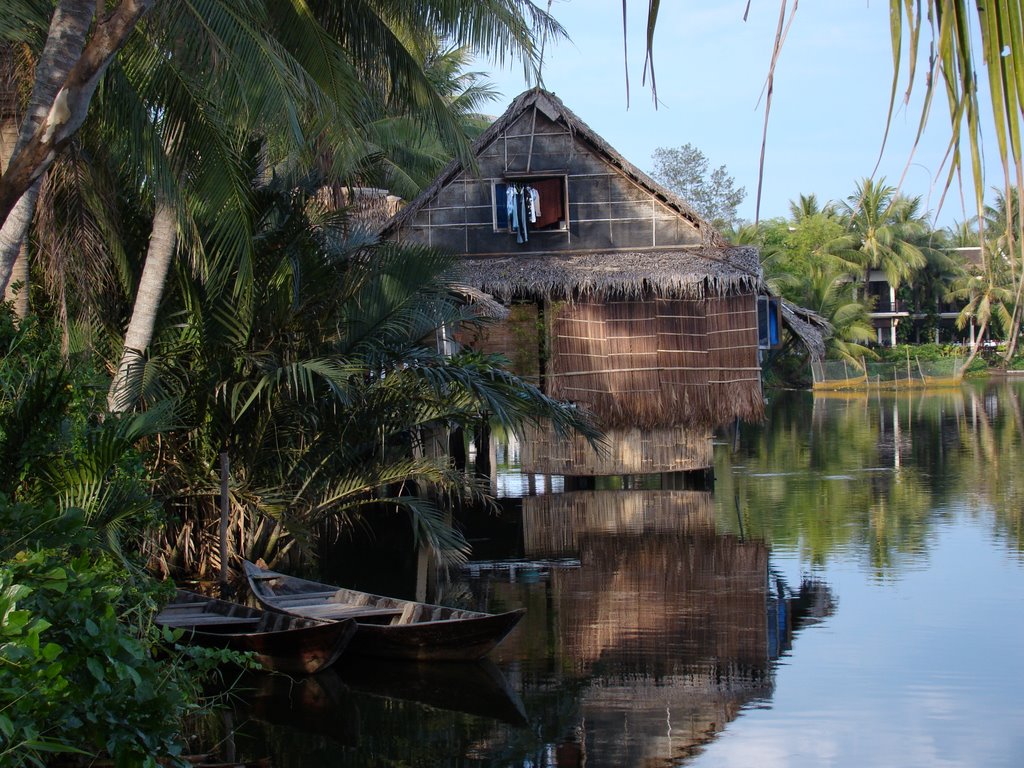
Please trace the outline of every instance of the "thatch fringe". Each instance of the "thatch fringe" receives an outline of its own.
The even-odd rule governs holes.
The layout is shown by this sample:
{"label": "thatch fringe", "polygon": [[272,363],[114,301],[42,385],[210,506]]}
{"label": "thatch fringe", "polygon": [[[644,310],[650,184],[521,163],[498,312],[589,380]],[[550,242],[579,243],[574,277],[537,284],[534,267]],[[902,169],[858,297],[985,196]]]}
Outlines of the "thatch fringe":
{"label": "thatch fringe", "polygon": [[504,320],[508,318],[510,313],[509,309],[497,301],[490,295],[474,287],[465,284],[455,283],[450,286],[451,292],[471,306],[476,316],[496,320]]}
{"label": "thatch fringe", "polygon": [[458,278],[506,302],[516,298],[571,299],[576,296],[598,297],[611,293],[627,298],[640,298],[653,292],[666,297],[695,299],[741,293],[763,293],[768,291],[761,278],[757,249],[749,247],[681,248],[667,251],[579,253],[569,256],[544,255],[465,259],[456,269]]}
{"label": "thatch fringe", "polygon": [[781,309],[783,322],[808,350],[812,361],[819,361],[825,358],[825,340],[831,336],[833,331],[832,327],[827,320],[812,311],[796,305],[786,300],[782,300]]}

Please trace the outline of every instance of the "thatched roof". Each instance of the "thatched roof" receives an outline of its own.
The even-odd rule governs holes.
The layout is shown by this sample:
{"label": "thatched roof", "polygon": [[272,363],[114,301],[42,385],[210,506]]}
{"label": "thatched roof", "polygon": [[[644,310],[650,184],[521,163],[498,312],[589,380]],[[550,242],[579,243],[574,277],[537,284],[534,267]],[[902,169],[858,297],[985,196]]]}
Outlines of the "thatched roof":
{"label": "thatched roof", "polygon": [[401,199],[385,189],[362,187],[352,187],[340,185],[325,185],[315,192],[315,198],[329,210],[347,209],[351,223],[373,230],[379,229],[400,210]]}
{"label": "thatched roof", "polygon": [[509,309],[497,301],[490,295],[474,287],[460,283],[451,285],[452,292],[463,299],[467,303],[473,307],[477,316],[497,320],[506,320],[510,313]]}
{"label": "thatched roof", "polygon": [[[658,183],[626,159],[573,112],[554,94],[536,87],[517,96],[505,111],[472,145],[472,155],[476,156],[507,129],[525,111],[534,108],[554,122],[563,122],[574,136],[588,143],[611,165],[617,168],[627,177],[688,220],[701,234],[702,243],[707,246],[725,246],[726,242],[720,233],[710,224],[702,219],[687,202]],[[393,217],[382,232],[385,237],[411,220],[420,209],[436,196],[438,192],[464,171],[472,173],[473,169],[465,167],[457,158],[446,166],[431,185]]]}
{"label": "thatched roof", "polygon": [[747,247],[728,247],[635,252],[585,253],[562,256],[547,254],[463,260],[456,268],[460,281],[473,285],[503,301],[515,298],[564,298],[576,295],[598,295],[612,293],[629,298],[645,296],[651,293],[674,298],[702,298],[706,296],[764,291],[756,249]]}
{"label": "thatched roof", "polygon": [[831,336],[833,329],[827,320],[812,311],[799,306],[783,299],[781,303],[782,318],[783,322],[804,345],[808,350],[812,360],[820,360],[824,358],[825,352],[825,340]]}

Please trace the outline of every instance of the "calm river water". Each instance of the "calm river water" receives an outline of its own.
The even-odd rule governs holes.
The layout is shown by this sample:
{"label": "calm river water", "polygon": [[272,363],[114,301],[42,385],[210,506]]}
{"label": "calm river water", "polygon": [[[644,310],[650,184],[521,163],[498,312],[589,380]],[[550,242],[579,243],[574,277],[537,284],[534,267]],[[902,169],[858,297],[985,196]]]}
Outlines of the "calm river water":
{"label": "calm river water", "polygon": [[724,438],[716,445],[716,481],[713,493],[645,487],[548,493],[505,501],[502,517],[468,528],[478,559],[449,586],[442,601],[488,610],[526,607],[527,617],[485,665],[399,667],[354,661],[314,681],[260,678],[229,718],[237,757],[268,758],[276,766],[515,766],[537,768],[660,766],[1024,766],[1024,385],[992,382],[943,392],[814,396],[808,392],[772,395],[767,423]]}

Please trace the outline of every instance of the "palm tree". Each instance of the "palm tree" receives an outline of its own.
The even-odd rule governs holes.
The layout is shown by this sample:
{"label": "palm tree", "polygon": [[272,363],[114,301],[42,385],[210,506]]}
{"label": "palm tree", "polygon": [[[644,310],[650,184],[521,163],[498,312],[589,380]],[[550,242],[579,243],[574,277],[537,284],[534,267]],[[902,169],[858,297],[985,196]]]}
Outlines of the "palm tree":
{"label": "palm tree", "polygon": [[200,275],[177,265],[178,289],[173,295],[174,320],[155,337],[152,354],[136,372],[142,405],[173,399],[188,430],[164,438],[155,472],[173,517],[163,549],[174,563],[191,568],[216,562],[214,536],[220,453],[231,459],[232,534],[237,551],[271,560],[303,547],[322,525],[348,528],[372,512],[405,509],[411,516],[415,531],[438,552],[457,557],[465,546],[432,501],[409,489],[460,497],[480,495],[471,475],[428,449],[433,437],[458,426],[468,430],[487,417],[510,429],[551,416],[562,429],[587,428],[574,409],[559,405],[505,371],[494,359],[471,355],[448,357],[438,351],[435,339],[442,330],[477,321],[444,274],[453,260],[428,248],[404,248],[347,232],[344,212],[327,212],[310,196],[273,188],[259,191],[255,203],[261,225],[253,262],[252,292],[240,295],[234,289],[239,263],[224,259]]}
{"label": "palm tree", "polygon": [[[12,42],[0,42],[0,174],[4,174],[13,154],[18,135],[19,117],[22,107],[21,87],[24,81],[24,70],[28,67],[25,59],[26,45]],[[12,275],[5,293],[5,300],[13,301],[16,314],[23,318],[28,312],[28,263],[27,244],[23,242],[12,269]],[[12,290],[15,285],[19,286],[17,291]]]}
{"label": "palm tree", "polygon": [[962,248],[977,247],[979,244],[979,235],[976,218],[955,222],[951,227],[947,228],[946,233],[944,238],[946,246],[952,248]]}
{"label": "palm tree", "polygon": [[1008,185],[1005,193],[996,189],[996,203],[985,208],[983,223],[986,236],[992,239],[985,255],[989,260],[996,259],[1009,265],[1009,284],[1013,293],[1013,309],[1010,320],[1006,325],[1008,343],[1004,358],[1007,362],[1016,355],[1024,307],[1024,252],[1018,257],[1020,238],[1024,236],[1024,209],[1018,187]]}
{"label": "palm tree", "polygon": [[790,215],[794,223],[798,224],[807,218],[823,214],[827,216],[835,216],[835,208],[834,204],[830,202],[823,206],[819,205],[816,194],[812,193],[808,195],[800,194],[797,200],[790,200],[789,205]]}
{"label": "palm tree", "polygon": [[40,178],[84,123],[93,96],[106,69],[155,0],[122,0],[108,13],[95,19],[102,7],[72,0],[58,0],[47,25],[41,16],[46,6],[18,0],[7,4],[0,28],[0,40],[9,41],[24,37],[26,27],[48,27],[48,34],[36,65],[34,85],[14,152],[0,180],[0,282],[6,289],[13,263],[34,211]]}
{"label": "palm tree", "polygon": [[790,203],[795,219],[780,223],[775,242],[763,264],[766,281],[780,294],[797,305],[813,310],[832,325],[833,332],[826,342],[828,357],[847,360],[860,368],[863,357],[875,355],[862,344],[874,340],[874,331],[865,305],[854,298],[850,290],[851,281],[861,268],[848,260],[856,239],[847,229],[844,221],[833,212],[830,205],[820,211],[813,196],[801,196],[799,203]]}
{"label": "palm tree", "polygon": [[800,305],[811,309],[828,321],[832,328],[832,334],[826,342],[829,357],[848,361],[858,368],[862,367],[864,358],[877,356],[864,344],[874,341],[875,333],[865,304],[850,298],[848,277],[845,269],[835,261],[813,273],[802,284],[803,289]]}
{"label": "palm tree", "polygon": [[[418,39],[440,37],[486,51],[501,59],[511,54],[531,63],[535,33],[561,34],[560,28],[530,0],[491,0],[475,3],[313,3],[268,3],[257,0],[225,5],[221,0],[163,6],[143,24],[138,23],[151,3],[124,0],[106,21],[119,23],[116,45],[103,53],[104,60],[91,61],[96,79],[109,69],[113,56],[124,44],[117,80],[131,84],[138,113],[158,121],[158,126],[131,119],[126,136],[147,139],[150,147],[132,147],[128,155],[148,159],[141,170],[151,191],[156,177],[164,202],[178,210],[177,230],[189,230],[188,211],[173,180],[160,174],[160,165],[187,173],[175,156],[208,162],[213,152],[195,153],[188,138],[201,132],[181,128],[182,118],[234,114],[247,130],[257,125],[265,140],[278,124],[276,147],[288,151],[328,128],[347,135],[335,140],[337,146],[359,144],[358,112],[366,100],[363,84],[386,78],[391,92],[426,116],[446,140],[455,138],[457,150],[465,155],[468,145],[444,100],[433,89],[411,49]],[[36,179],[52,160],[34,161],[41,148],[60,149],[71,140],[89,107],[95,82],[74,97],[69,120],[44,148],[36,136],[20,147],[0,184],[4,195],[16,186],[28,168]],[[97,52],[98,41],[85,33],[92,15],[73,3],[77,15],[68,16],[61,2],[51,21],[53,34],[64,25],[77,32],[81,42],[62,46],[64,56],[52,66],[39,67],[40,76],[49,71],[48,83],[59,85],[64,74]],[[31,196],[19,205],[22,216],[8,227],[8,250],[0,249],[0,283],[7,284],[6,270],[35,205]],[[17,1],[0,26],[0,39],[16,35],[25,23],[41,24],[39,4]],[[26,138],[43,118],[56,90],[33,97],[35,124],[26,119],[21,130]],[[154,96],[153,84],[165,86],[163,97]],[[132,336],[143,341],[152,333],[145,330]],[[170,242],[169,232],[157,236],[157,242]],[[222,222],[247,220],[225,214]]]}
{"label": "palm tree", "polygon": [[328,178],[339,178],[349,183],[356,177],[361,184],[385,189],[409,200],[432,181],[452,156],[458,153],[465,140],[474,140],[491,121],[480,113],[484,105],[498,95],[481,72],[466,71],[472,60],[472,52],[467,46],[443,48],[439,40],[424,40],[418,47],[424,73],[431,85],[447,104],[459,127],[460,137],[442,136],[436,126],[424,121],[423,113],[397,97],[384,82],[376,90],[370,83],[371,93],[367,109],[365,156],[346,158],[351,168],[336,169]]}
{"label": "palm tree", "polygon": [[[995,127],[998,152],[1004,171],[1004,188],[1009,198],[1011,187],[1024,188],[1024,151],[1022,123],[1024,116],[1024,79],[1018,54],[1023,14],[1018,0],[992,0],[974,5],[975,14],[970,13],[966,4],[951,4],[941,0],[913,3],[902,0],[890,0],[889,28],[894,64],[886,123],[886,137],[894,115],[905,64],[909,82],[904,99],[909,102],[912,89],[923,79],[925,91],[919,128],[922,133],[929,117],[935,88],[944,92],[948,101],[951,132],[948,188],[961,169],[960,137],[967,134],[978,216],[984,215],[984,177],[982,170],[982,135],[990,122]],[[795,2],[787,22],[787,0],[780,0],[780,12],[772,61],[769,68],[766,116],[771,104],[771,87],[775,65],[796,10]],[[643,75],[650,71],[652,95],[657,103],[653,53],[659,3],[649,3]],[[979,71],[984,72],[992,111],[992,121],[982,119],[978,101]],[[918,70],[919,52],[923,29],[931,32],[929,67]],[[1019,219],[1016,240],[1024,264],[1024,200],[1018,200]],[[976,66],[976,41],[980,41],[984,68]],[[768,122],[766,118],[763,136],[767,135]],[[623,19],[624,43],[626,35],[624,14]],[[759,178],[758,201],[762,189]]]}
{"label": "palm tree", "polygon": [[857,183],[855,191],[841,206],[849,231],[857,238],[851,257],[861,264],[866,279],[872,269],[881,269],[892,288],[896,288],[926,264],[926,259],[917,241],[928,234],[927,222],[917,214],[920,198],[908,198],[897,194],[896,188],[885,184],[883,180],[877,181],[867,178]]}
{"label": "palm tree", "polygon": [[1014,297],[1013,292],[1006,287],[1005,279],[987,265],[982,275],[964,275],[953,283],[947,295],[950,299],[965,302],[964,306],[957,318],[956,323],[958,329],[962,329],[972,322],[978,327],[970,353],[964,364],[965,370],[973,361],[980,351],[985,334],[993,324],[999,324],[1005,331],[1012,323],[1012,314],[1008,309]]}

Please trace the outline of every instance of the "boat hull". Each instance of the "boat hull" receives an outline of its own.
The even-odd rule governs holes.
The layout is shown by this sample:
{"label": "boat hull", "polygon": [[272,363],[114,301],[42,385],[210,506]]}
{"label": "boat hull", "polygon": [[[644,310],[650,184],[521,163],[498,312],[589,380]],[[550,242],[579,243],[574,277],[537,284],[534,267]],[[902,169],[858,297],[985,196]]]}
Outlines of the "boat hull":
{"label": "boat hull", "polygon": [[300,617],[334,620],[353,618],[359,626],[350,646],[351,652],[381,658],[414,661],[475,661],[487,655],[509,634],[526,612],[522,609],[496,614],[456,609],[335,587],[263,569],[246,561],[243,566],[254,596],[266,609]]}
{"label": "boat hull", "polygon": [[155,617],[154,622],[161,626],[181,630],[180,642],[211,648],[251,653],[263,669],[293,674],[312,674],[327,668],[337,660],[349,645],[357,630],[356,622],[349,620],[339,622],[317,621],[264,611],[179,590],[177,598]]}
{"label": "boat hull", "polygon": [[415,661],[464,661],[481,659],[491,652],[518,623],[524,612],[516,611],[476,618],[397,625],[359,624],[350,646],[352,652],[374,657]]}

